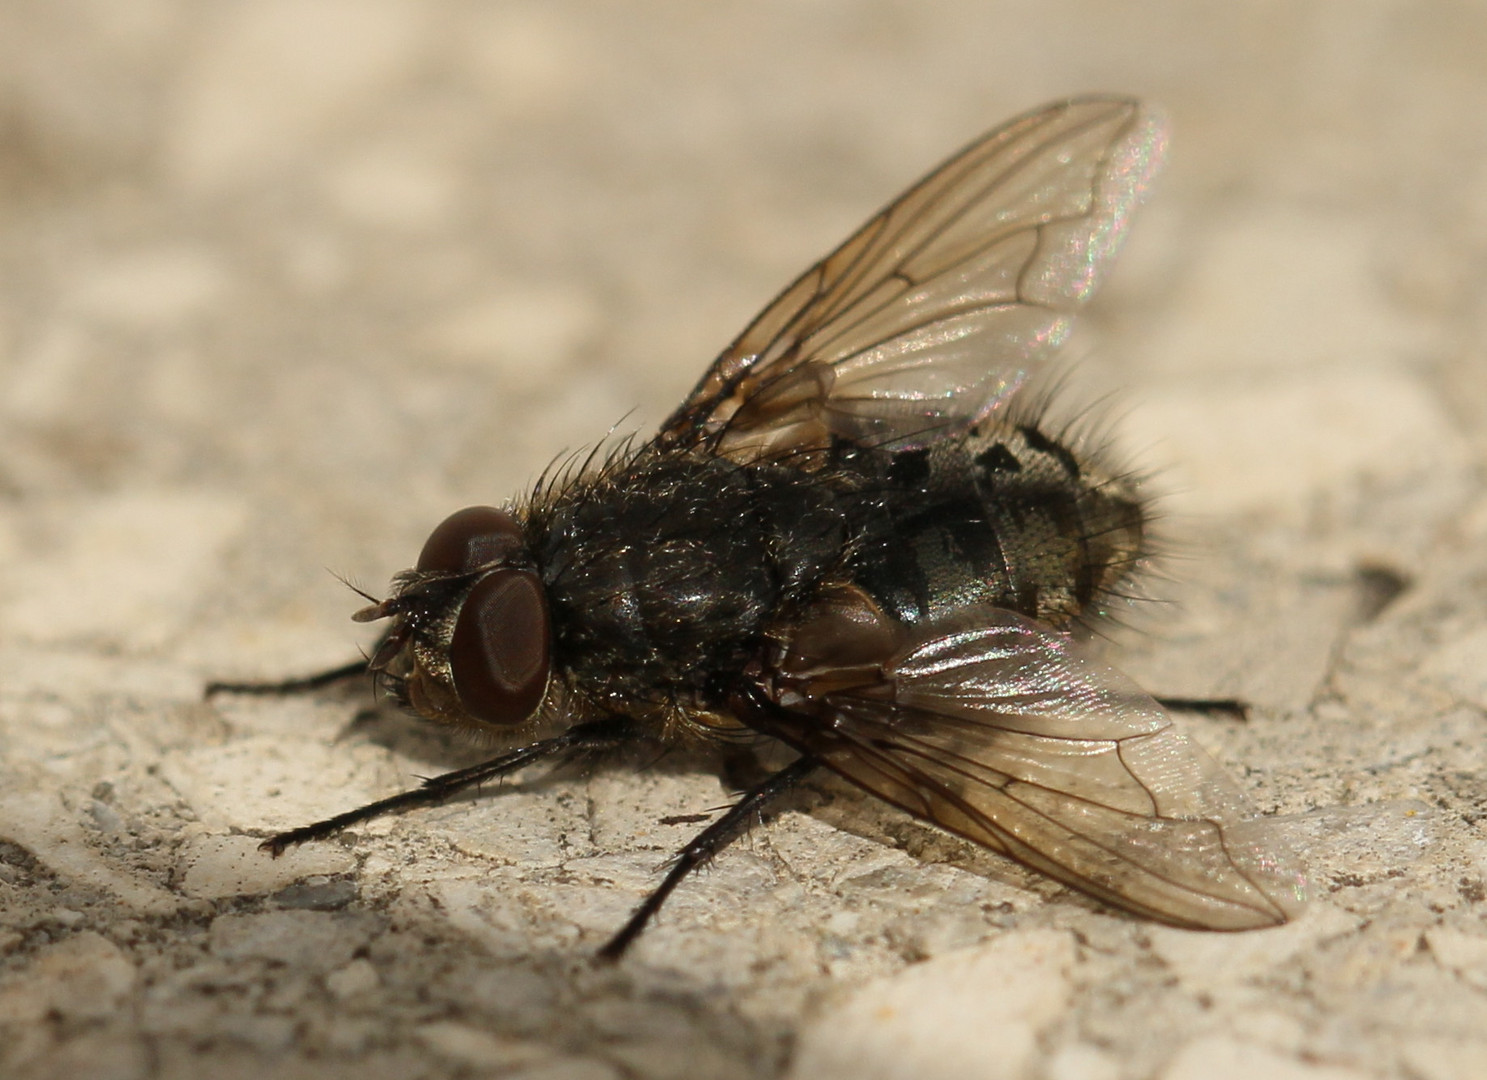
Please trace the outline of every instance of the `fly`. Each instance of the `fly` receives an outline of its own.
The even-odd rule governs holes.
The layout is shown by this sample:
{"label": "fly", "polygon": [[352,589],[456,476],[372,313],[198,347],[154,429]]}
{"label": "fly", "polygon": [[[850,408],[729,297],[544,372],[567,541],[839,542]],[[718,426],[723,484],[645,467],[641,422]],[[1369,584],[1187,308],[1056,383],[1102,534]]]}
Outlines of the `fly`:
{"label": "fly", "polygon": [[532,764],[631,744],[767,736],[797,753],[697,835],[600,955],[618,958],[692,869],[714,856],[781,795],[823,769],[934,824],[1119,908],[1177,926],[1235,931],[1281,924],[1300,910],[1307,886],[1268,823],[1150,695],[1085,651],[1074,631],[1107,615],[1149,555],[1149,511],[1136,483],[1075,436],[1050,428],[1038,396],[1024,390],[1106,272],[1166,148],[1162,119],[1126,97],[1080,97],[1048,105],[992,131],[934,170],[783,291],[718,358],[654,438],[551,470],[524,499],[456,511],[432,532],[413,567],[354,619],[389,623],[371,658],[332,673],[270,687],[215,683],[208,691],[304,689],[363,672],[426,719],[455,728],[517,732],[540,721],[566,723],[564,730],[392,797],[267,839],[272,854],[378,815],[428,804]]}

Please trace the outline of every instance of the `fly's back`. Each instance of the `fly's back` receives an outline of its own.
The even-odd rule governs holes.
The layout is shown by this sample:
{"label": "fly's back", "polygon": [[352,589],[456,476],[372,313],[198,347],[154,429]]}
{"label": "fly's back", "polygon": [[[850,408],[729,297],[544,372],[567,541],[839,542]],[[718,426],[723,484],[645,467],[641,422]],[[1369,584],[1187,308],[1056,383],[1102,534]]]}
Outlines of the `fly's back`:
{"label": "fly's back", "polygon": [[717,457],[643,451],[605,466],[596,476],[567,483],[530,511],[529,527],[552,609],[556,652],[574,683],[593,697],[618,696],[641,703],[696,695],[718,672],[737,671],[755,650],[765,627],[783,610],[801,604],[841,561],[852,528],[849,509],[821,479],[791,468],[737,464]]}

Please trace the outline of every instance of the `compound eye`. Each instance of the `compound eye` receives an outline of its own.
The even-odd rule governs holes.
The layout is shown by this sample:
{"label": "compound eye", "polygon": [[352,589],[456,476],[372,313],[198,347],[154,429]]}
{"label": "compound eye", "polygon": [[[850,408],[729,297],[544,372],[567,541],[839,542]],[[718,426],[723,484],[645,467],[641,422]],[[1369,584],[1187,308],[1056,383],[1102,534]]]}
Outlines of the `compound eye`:
{"label": "compound eye", "polygon": [[512,515],[502,510],[487,506],[476,506],[463,509],[449,516],[430,535],[420,553],[416,566],[419,571],[462,573],[507,560],[522,548],[523,541],[521,527]]}
{"label": "compound eye", "polygon": [[530,570],[496,569],[482,578],[469,593],[457,618],[449,652],[451,677],[461,705],[470,718],[496,726],[509,726],[523,723],[541,703],[550,673],[550,628],[546,595],[538,575]]}

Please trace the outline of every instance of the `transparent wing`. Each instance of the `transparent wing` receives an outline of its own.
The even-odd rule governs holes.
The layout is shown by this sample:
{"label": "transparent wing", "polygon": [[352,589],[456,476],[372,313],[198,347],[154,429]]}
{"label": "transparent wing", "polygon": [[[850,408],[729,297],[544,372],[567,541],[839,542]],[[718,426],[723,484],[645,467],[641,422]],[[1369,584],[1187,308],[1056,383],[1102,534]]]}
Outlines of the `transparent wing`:
{"label": "transparent wing", "polygon": [[823,447],[831,435],[881,442],[928,440],[965,429],[1012,395],[1038,360],[1064,342],[1071,313],[1093,294],[1125,235],[1128,219],[1160,164],[1167,140],[1162,119],[1129,98],[1087,97],[1060,102],[1029,113],[984,136],[923,179],[778,296],[725,351],[661,431],[662,444],[699,445],[732,457]]}
{"label": "transparent wing", "polygon": [[1213,760],[1175,728],[1164,710],[1120,673],[1087,657],[1069,640],[1010,611],[977,612],[977,625],[935,632],[900,651],[882,670],[881,681],[813,697],[809,687],[793,706],[773,712],[765,728],[863,788],[925,820],[997,851],[1116,906],[1179,926],[1235,931],[1277,925],[1296,915],[1305,902],[1306,882],[1268,820],[1258,816]]}

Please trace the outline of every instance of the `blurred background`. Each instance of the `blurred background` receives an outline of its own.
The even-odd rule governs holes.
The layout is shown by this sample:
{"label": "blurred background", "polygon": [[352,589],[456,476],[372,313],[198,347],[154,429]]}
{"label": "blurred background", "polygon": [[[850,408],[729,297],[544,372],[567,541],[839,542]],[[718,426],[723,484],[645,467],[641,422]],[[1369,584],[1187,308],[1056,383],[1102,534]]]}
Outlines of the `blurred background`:
{"label": "blurred background", "polygon": [[[1475,358],[1484,230],[1483,16],[1474,5],[1306,4],[1196,5],[811,3],[742,5],[406,2],[18,3],[0,10],[3,274],[0,302],[0,491],[50,501],[152,485],[158,492],[231,491],[231,507],[178,506],[180,535],[216,523],[218,543],[271,541],[293,565],[254,566],[230,604],[280,606],[327,566],[378,584],[450,503],[506,498],[563,448],[589,444],[611,426],[644,431],[669,409],[719,349],[777,289],[946,153],[1009,115],[1081,90],[1131,92],[1166,106],[1174,128],[1173,160],[1095,322],[1117,323],[1127,336],[1094,338],[1136,408],[1197,371],[1260,387],[1228,426],[1269,427],[1266,375]],[[1288,451],[1260,447],[1245,484],[1293,480]],[[1475,383],[1445,403],[1476,418],[1482,396]],[[1192,449],[1179,442],[1156,453],[1164,468]],[[1197,491],[1206,479],[1179,474],[1175,488]]]}

